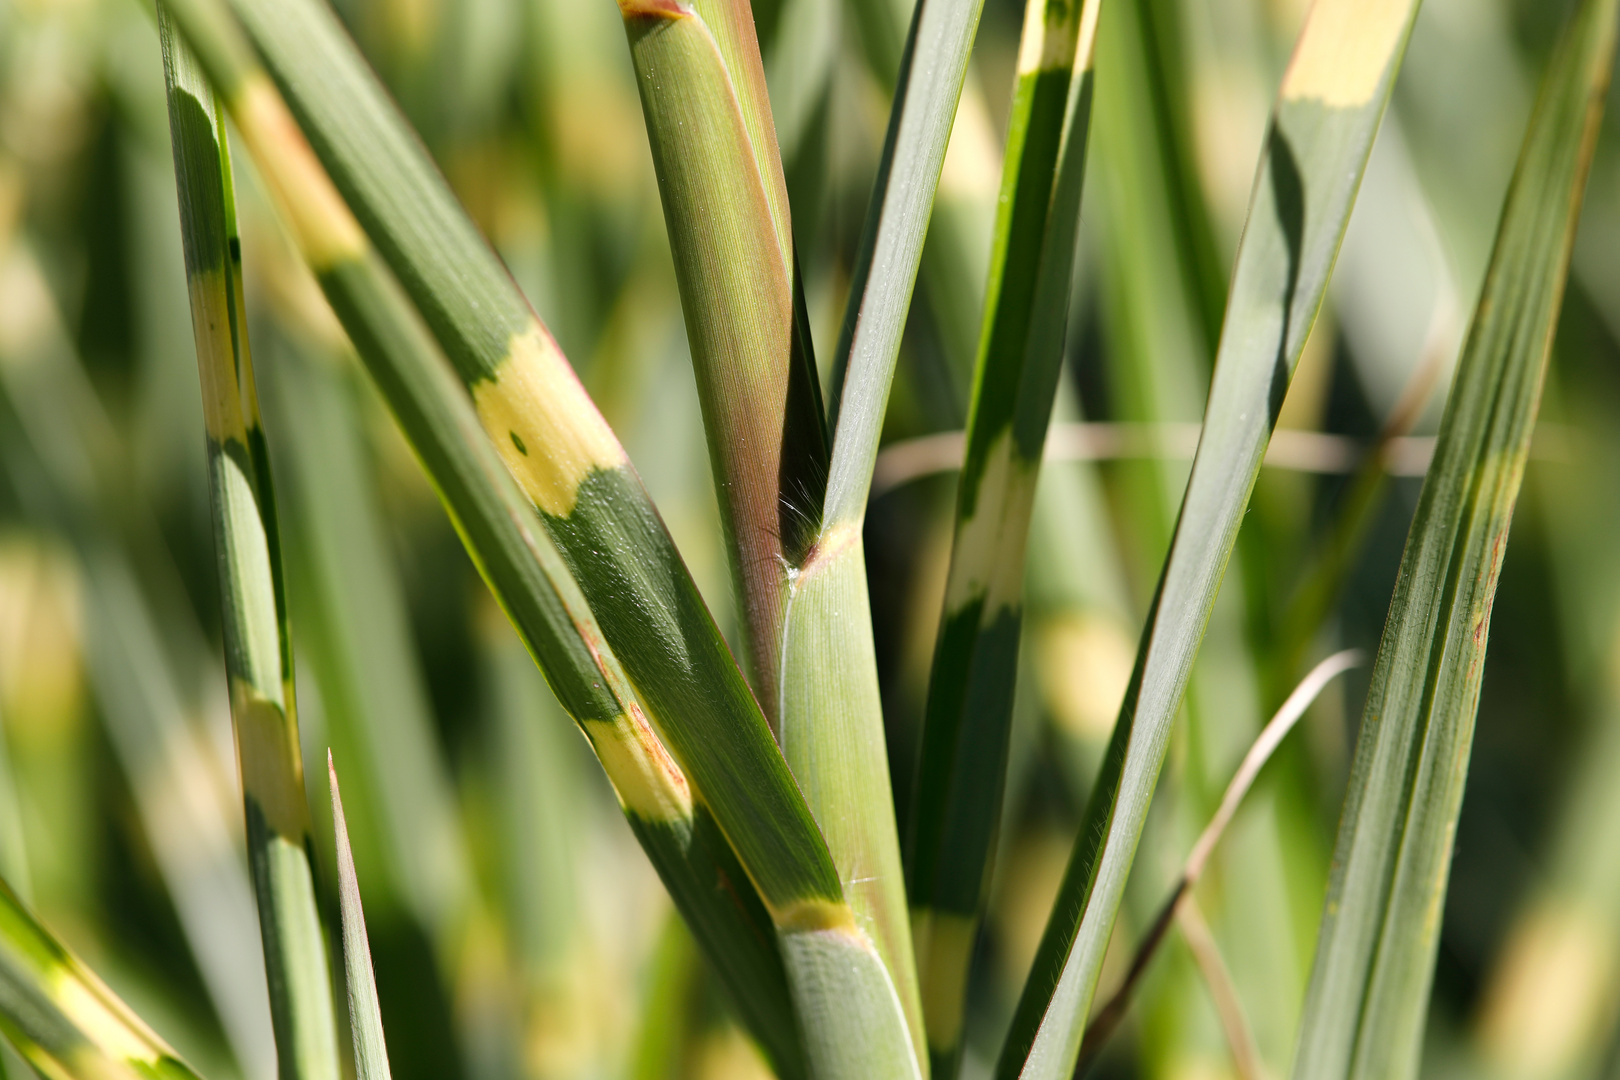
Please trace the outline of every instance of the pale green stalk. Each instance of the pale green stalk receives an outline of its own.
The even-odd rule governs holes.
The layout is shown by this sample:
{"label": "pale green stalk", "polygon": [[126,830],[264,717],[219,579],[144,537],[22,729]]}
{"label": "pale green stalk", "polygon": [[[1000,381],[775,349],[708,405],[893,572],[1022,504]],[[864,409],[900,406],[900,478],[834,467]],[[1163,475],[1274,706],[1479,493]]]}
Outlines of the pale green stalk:
{"label": "pale green stalk", "polygon": [[1538,409],[1541,386],[1565,284],[1573,238],[1610,74],[1616,38],[1616,0],[1587,0],[1578,8],[1551,60],[1508,194],[1489,269],[1446,408],[1437,450],[1416,509],[1372,679],[1341,823],[1313,974],[1293,1068],[1295,1078],[1374,1077],[1398,1079],[1417,1075],[1440,921],[1482,682],[1491,607]]}
{"label": "pale green stalk", "polygon": [[861,533],[881,424],[933,200],[981,6],[978,0],[920,0],[901,67],[885,147],[868,214],[836,359],[833,446],[828,482],[813,541],[801,563],[790,572],[778,716],[784,753],[823,831],[863,928],[878,944],[891,974],[921,1070],[924,1046],[890,790]]}

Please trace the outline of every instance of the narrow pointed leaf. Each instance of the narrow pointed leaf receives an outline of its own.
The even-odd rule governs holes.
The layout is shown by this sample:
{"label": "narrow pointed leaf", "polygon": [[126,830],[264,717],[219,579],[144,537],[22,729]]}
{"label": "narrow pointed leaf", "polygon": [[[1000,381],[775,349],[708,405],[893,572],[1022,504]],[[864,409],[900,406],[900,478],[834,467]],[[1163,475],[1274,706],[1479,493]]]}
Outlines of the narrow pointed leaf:
{"label": "narrow pointed leaf", "polygon": [[309,817],[305,796],[275,506],[249,351],[229,156],[222,116],[216,110],[211,90],[160,6],[159,15],[182,229],[207,435],[210,486],[232,715],[241,773],[250,862],[257,898],[282,1077],[304,1080],[336,1080],[338,1072],[336,1036],[326,952],[314,890]]}
{"label": "narrow pointed leaf", "polygon": [[1100,1],[1032,0],[1028,5],[1012,112],[984,328],[976,368],[945,603],[933,661],[908,848],[909,887],[935,1075],[954,1076],[972,945],[986,900],[1005,779],[1021,627],[1026,545],[1043,451],[1062,362],[1091,105],[1091,58]]}
{"label": "narrow pointed leaf", "polygon": [[[162,598],[180,596],[181,583],[165,576],[157,525],[138,510],[119,516],[118,500],[126,474],[118,467],[114,430],[50,297],[45,274],[27,243],[18,237],[0,267],[3,291],[25,310],[33,308],[27,333],[7,335],[0,353],[0,410],[10,442],[0,457],[31,516],[56,528],[73,547],[86,580],[88,608],[86,651],[88,674],[114,751],[130,785],[142,826],[191,952],[240,1060],[272,1067],[275,1048],[249,870],[212,785],[199,772],[198,735],[187,721],[182,656],[208,663],[199,628],[158,617]],[[136,550],[149,554],[137,564]]]}
{"label": "narrow pointed leaf", "polygon": [[1416,1077],[1446,886],[1481,688],[1491,607],[1535,422],[1581,202],[1616,47],[1616,0],[1584,0],[1550,62],[1511,183],[1481,297],[1462,353],[1442,424],[1436,454],[1416,508],[1371,682],[1341,823],[1316,958],[1293,1068],[1295,1078]]}
{"label": "narrow pointed leaf", "polygon": [[361,897],[334,763],[329,750],[328,765],[343,936],[344,965],[357,1080],[390,1080],[391,1075]]}
{"label": "narrow pointed leaf", "polygon": [[1289,379],[1316,316],[1417,6],[1416,0],[1319,0],[1310,11],[1278,96],[1237,259],[1203,430],[1170,551],[1144,629],[1132,678],[1099,777],[1086,808],[1071,860],[999,1060],[997,1077],[1066,1078],[1073,1069],[1100,968],[1177,711]]}

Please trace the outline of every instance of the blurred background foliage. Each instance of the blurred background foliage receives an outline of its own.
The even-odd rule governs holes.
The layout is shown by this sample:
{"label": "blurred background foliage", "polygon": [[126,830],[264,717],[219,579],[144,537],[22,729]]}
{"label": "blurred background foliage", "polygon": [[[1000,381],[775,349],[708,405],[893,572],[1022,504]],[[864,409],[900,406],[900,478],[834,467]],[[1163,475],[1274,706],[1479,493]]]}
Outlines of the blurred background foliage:
{"label": "blurred background foliage", "polygon": [[[275,1063],[246,873],[218,625],[199,403],[154,16],[136,0],[0,0],[0,874],[155,1027],[209,1076],[270,1080]],[[620,817],[602,776],[484,587],[238,155],[250,312],[285,531],[308,777],[330,745],[341,769],[393,1067],[402,1078],[748,1077],[764,1073]],[[1002,852],[968,1026],[970,1076],[985,1072],[1035,947],[1118,699],[1188,467],[1175,426],[1199,421],[1226,286],[1270,101],[1306,0],[1108,0],[1099,33],[1096,120],[1059,420],[1150,425],[1125,453],[1047,468],[1031,546],[1025,643]],[[1174,738],[1102,987],[1105,995],[1252,736],[1310,662],[1339,646],[1375,646],[1462,327],[1477,293],[1535,81],[1569,4],[1552,0],[1429,0],[1423,6],[1323,312],[1284,409],[1281,428],[1339,436],[1336,462],[1263,471]],[[1594,170],[1532,460],[1501,588],[1443,929],[1424,1074],[1443,1077],[1620,1077],[1620,142],[1609,125]],[[623,439],[723,627],[734,604],[665,232],[620,19],[609,0],[336,0],[341,15]],[[1366,670],[1330,688],[1263,777],[1197,892],[1267,1072],[1289,1063]],[[903,0],[759,0],[753,6],[778,122],[815,339],[830,350],[877,158],[908,7]],[[1023,5],[989,0],[952,140],[884,436],[892,445],[962,427]],[[952,477],[937,453],[908,470],[892,449],[865,525],[868,562],[901,833],[949,547]],[[1209,992],[1185,943],[1173,937],[1098,1072],[1111,1076],[1210,1078],[1236,1074]],[[1400,476],[1353,478],[1354,452],[1382,432],[1405,435]],[[329,804],[311,785],[328,921],[337,926]]]}

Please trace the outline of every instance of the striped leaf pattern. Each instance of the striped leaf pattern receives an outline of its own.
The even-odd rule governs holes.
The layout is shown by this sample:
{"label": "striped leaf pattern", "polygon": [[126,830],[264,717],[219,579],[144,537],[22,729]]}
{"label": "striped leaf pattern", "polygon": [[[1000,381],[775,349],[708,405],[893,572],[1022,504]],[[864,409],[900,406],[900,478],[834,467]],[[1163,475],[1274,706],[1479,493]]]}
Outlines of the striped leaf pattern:
{"label": "striped leaf pattern", "polygon": [[1021,624],[1025,551],[1042,455],[1061,368],[1091,104],[1091,60],[1100,0],[1030,0],[1025,17],[983,331],[976,366],[946,597],[933,662],[908,849],[908,877],[934,1075],[954,1075],[972,943],[986,899],[1005,776]]}
{"label": "striped leaf pattern", "polygon": [[1507,197],[1491,262],[1443,418],[1437,450],[1416,509],[1371,682],[1343,814],[1293,1074],[1297,1078],[1416,1077],[1444,898],[1482,682],[1491,608],[1535,422],[1587,175],[1616,49],[1616,0],[1585,0],[1574,15],[1548,70]]}
{"label": "striped leaf pattern", "polygon": [[[436,483],[474,556],[569,710],[586,728],[631,814],[658,827],[682,828],[695,792],[731,845],[773,924],[798,1013],[846,1014],[863,1022],[888,1010],[871,1006],[893,996],[876,950],[854,921],[829,855],[756,703],[628,460],[552,340],[460,209],[327,11],[314,4],[239,6],[256,41],[287,79],[313,140],[313,150],[265,74],[257,67],[228,12],[208,0],[187,0],[174,8],[262,171],[305,258]],[[710,853],[707,874],[672,888],[724,913],[718,922],[735,941],[747,940],[752,898]],[[716,961],[723,969],[765,971],[768,940]],[[739,978],[734,984],[745,1006],[772,1007],[774,995]],[[351,201],[380,245],[376,252],[344,198]],[[513,481],[539,516],[514,503]],[[405,293],[384,273],[378,254],[389,261]],[[646,724],[658,726],[673,760]],[[693,924],[707,938],[707,913]],[[716,879],[734,884],[716,894]]]}
{"label": "striped leaf pattern", "polygon": [[1416,0],[1318,0],[1310,10],[1278,95],[1238,254],[1204,424],[1171,548],[1148,615],[1130,684],[1099,776],[1086,808],[1069,866],[997,1065],[998,1077],[1066,1077],[1072,1072],[1100,968],[1176,714],[1289,379],[1315,319],[1417,7]]}
{"label": "striped leaf pattern", "polygon": [[103,1080],[199,1080],[198,1076],[87,967],[42,926],[6,883],[0,880],[0,1029],[31,1065],[46,1077]]}
{"label": "striped leaf pattern", "polygon": [[222,115],[215,109],[213,93],[161,7],[159,15],[186,268],[203,401],[227,672],[243,794],[250,866],[257,899],[281,1075],[288,1080],[337,1080],[337,1047],[326,952],[315,895],[309,813],[305,797],[279,541],[267,451],[260,422],[249,347],[230,162]]}

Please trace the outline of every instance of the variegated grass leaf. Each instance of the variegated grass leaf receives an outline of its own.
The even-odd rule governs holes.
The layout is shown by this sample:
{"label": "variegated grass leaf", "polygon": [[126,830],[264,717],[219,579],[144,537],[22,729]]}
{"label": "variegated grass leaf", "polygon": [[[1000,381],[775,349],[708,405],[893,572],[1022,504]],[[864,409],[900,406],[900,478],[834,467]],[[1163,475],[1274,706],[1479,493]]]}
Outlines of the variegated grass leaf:
{"label": "variegated grass leaf", "polygon": [[1102,769],[1087,805],[1071,861],[997,1066],[1001,1077],[1066,1077],[1073,1068],[1100,968],[1177,710],[1281,402],[1319,305],[1416,10],[1416,0],[1382,0],[1371,6],[1347,0],[1320,0],[1311,9],[1280,89],[1237,260],[1202,435],[1170,551],[1148,616],[1130,685]]}
{"label": "variegated grass leaf", "polygon": [[969,964],[987,893],[1004,788],[1021,627],[1026,545],[1046,436],[1062,362],[1092,98],[1091,61],[1100,1],[1032,0],[1027,7],[1008,139],[989,291],[975,375],[946,598],[934,654],[908,847],[909,892],[935,1074],[953,1076],[958,1059]]}
{"label": "variegated grass leaf", "polygon": [[43,1076],[65,1080],[199,1080],[198,1076],[89,969],[35,918],[4,881],[0,881],[0,1030]]}
{"label": "variegated grass leaf", "polygon": [[1586,0],[1577,8],[1549,65],[1506,200],[1492,258],[1443,417],[1438,447],[1414,515],[1371,682],[1344,807],[1311,983],[1292,1069],[1297,1078],[1367,1077],[1402,1078],[1417,1074],[1440,921],[1481,689],[1491,609],[1535,421],[1590,161],[1595,146],[1616,45],[1616,0]]}
{"label": "variegated grass leaf", "polygon": [[0,457],[32,518],[58,530],[73,547],[88,588],[87,670],[114,750],[130,784],[142,825],[189,947],[233,1047],[245,1067],[273,1067],[275,1049],[263,967],[259,960],[252,884],[221,798],[236,799],[213,781],[197,732],[187,722],[182,657],[202,660],[201,630],[182,621],[159,619],[181,586],[166,574],[155,523],[137,510],[119,514],[122,484],[113,429],[52,298],[43,268],[24,239],[16,237],[0,265],[4,291],[12,300],[26,332],[8,334],[0,353],[0,394],[7,433],[17,438]]}
{"label": "variegated grass leaf", "polygon": [[226,659],[248,837],[282,1076],[311,1080],[337,1080],[338,1062],[327,958],[314,889],[309,817],[304,788],[278,532],[267,453],[260,423],[249,348],[229,154],[222,115],[216,111],[212,91],[160,6],[159,17],[186,265],[203,400]]}
{"label": "variegated grass leaf", "polygon": [[[693,832],[684,823],[717,823],[737,854],[776,930],[799,1005],[874,1016],[868,996],[842,990],[882,969],[852,920],[830,858],[751,695],[622,451],[554,345],[396,116],[328,12],[313,5],[241,8],[272,61],[313,79],[289,81],[316,141],[424,310],[426,328],[392,278],[225,10],[207,0],[188,0],[176,9],[324,290],[437,486],[474,557],[572,715],[584,724],[630,812],[658,828],[676,829],[663,869],[684,869],[688,842],[719,843],[721,834]],[[754,894],[734,879],[731,902],[700,885],[683,903],[701,940],[715,945],[704,917],[725,928],[749,924]],[[738,979],[738,997],[775,998],[771,985],[750,986],[743,972],[769,973],[759,942],[731,958],[714,948],[716,963]],[[647,726],[638,699],[669,742],[673,762]],[[694,860],[713,869],[727,853],[711,846]],[[712,816],[692,817],[693,787]],[[767,1033],[777,1052],[790,1048],[790,1035]],[[519,502],[517,482],[540,514]],[[447,358],[429,332],[443,334]]]}

